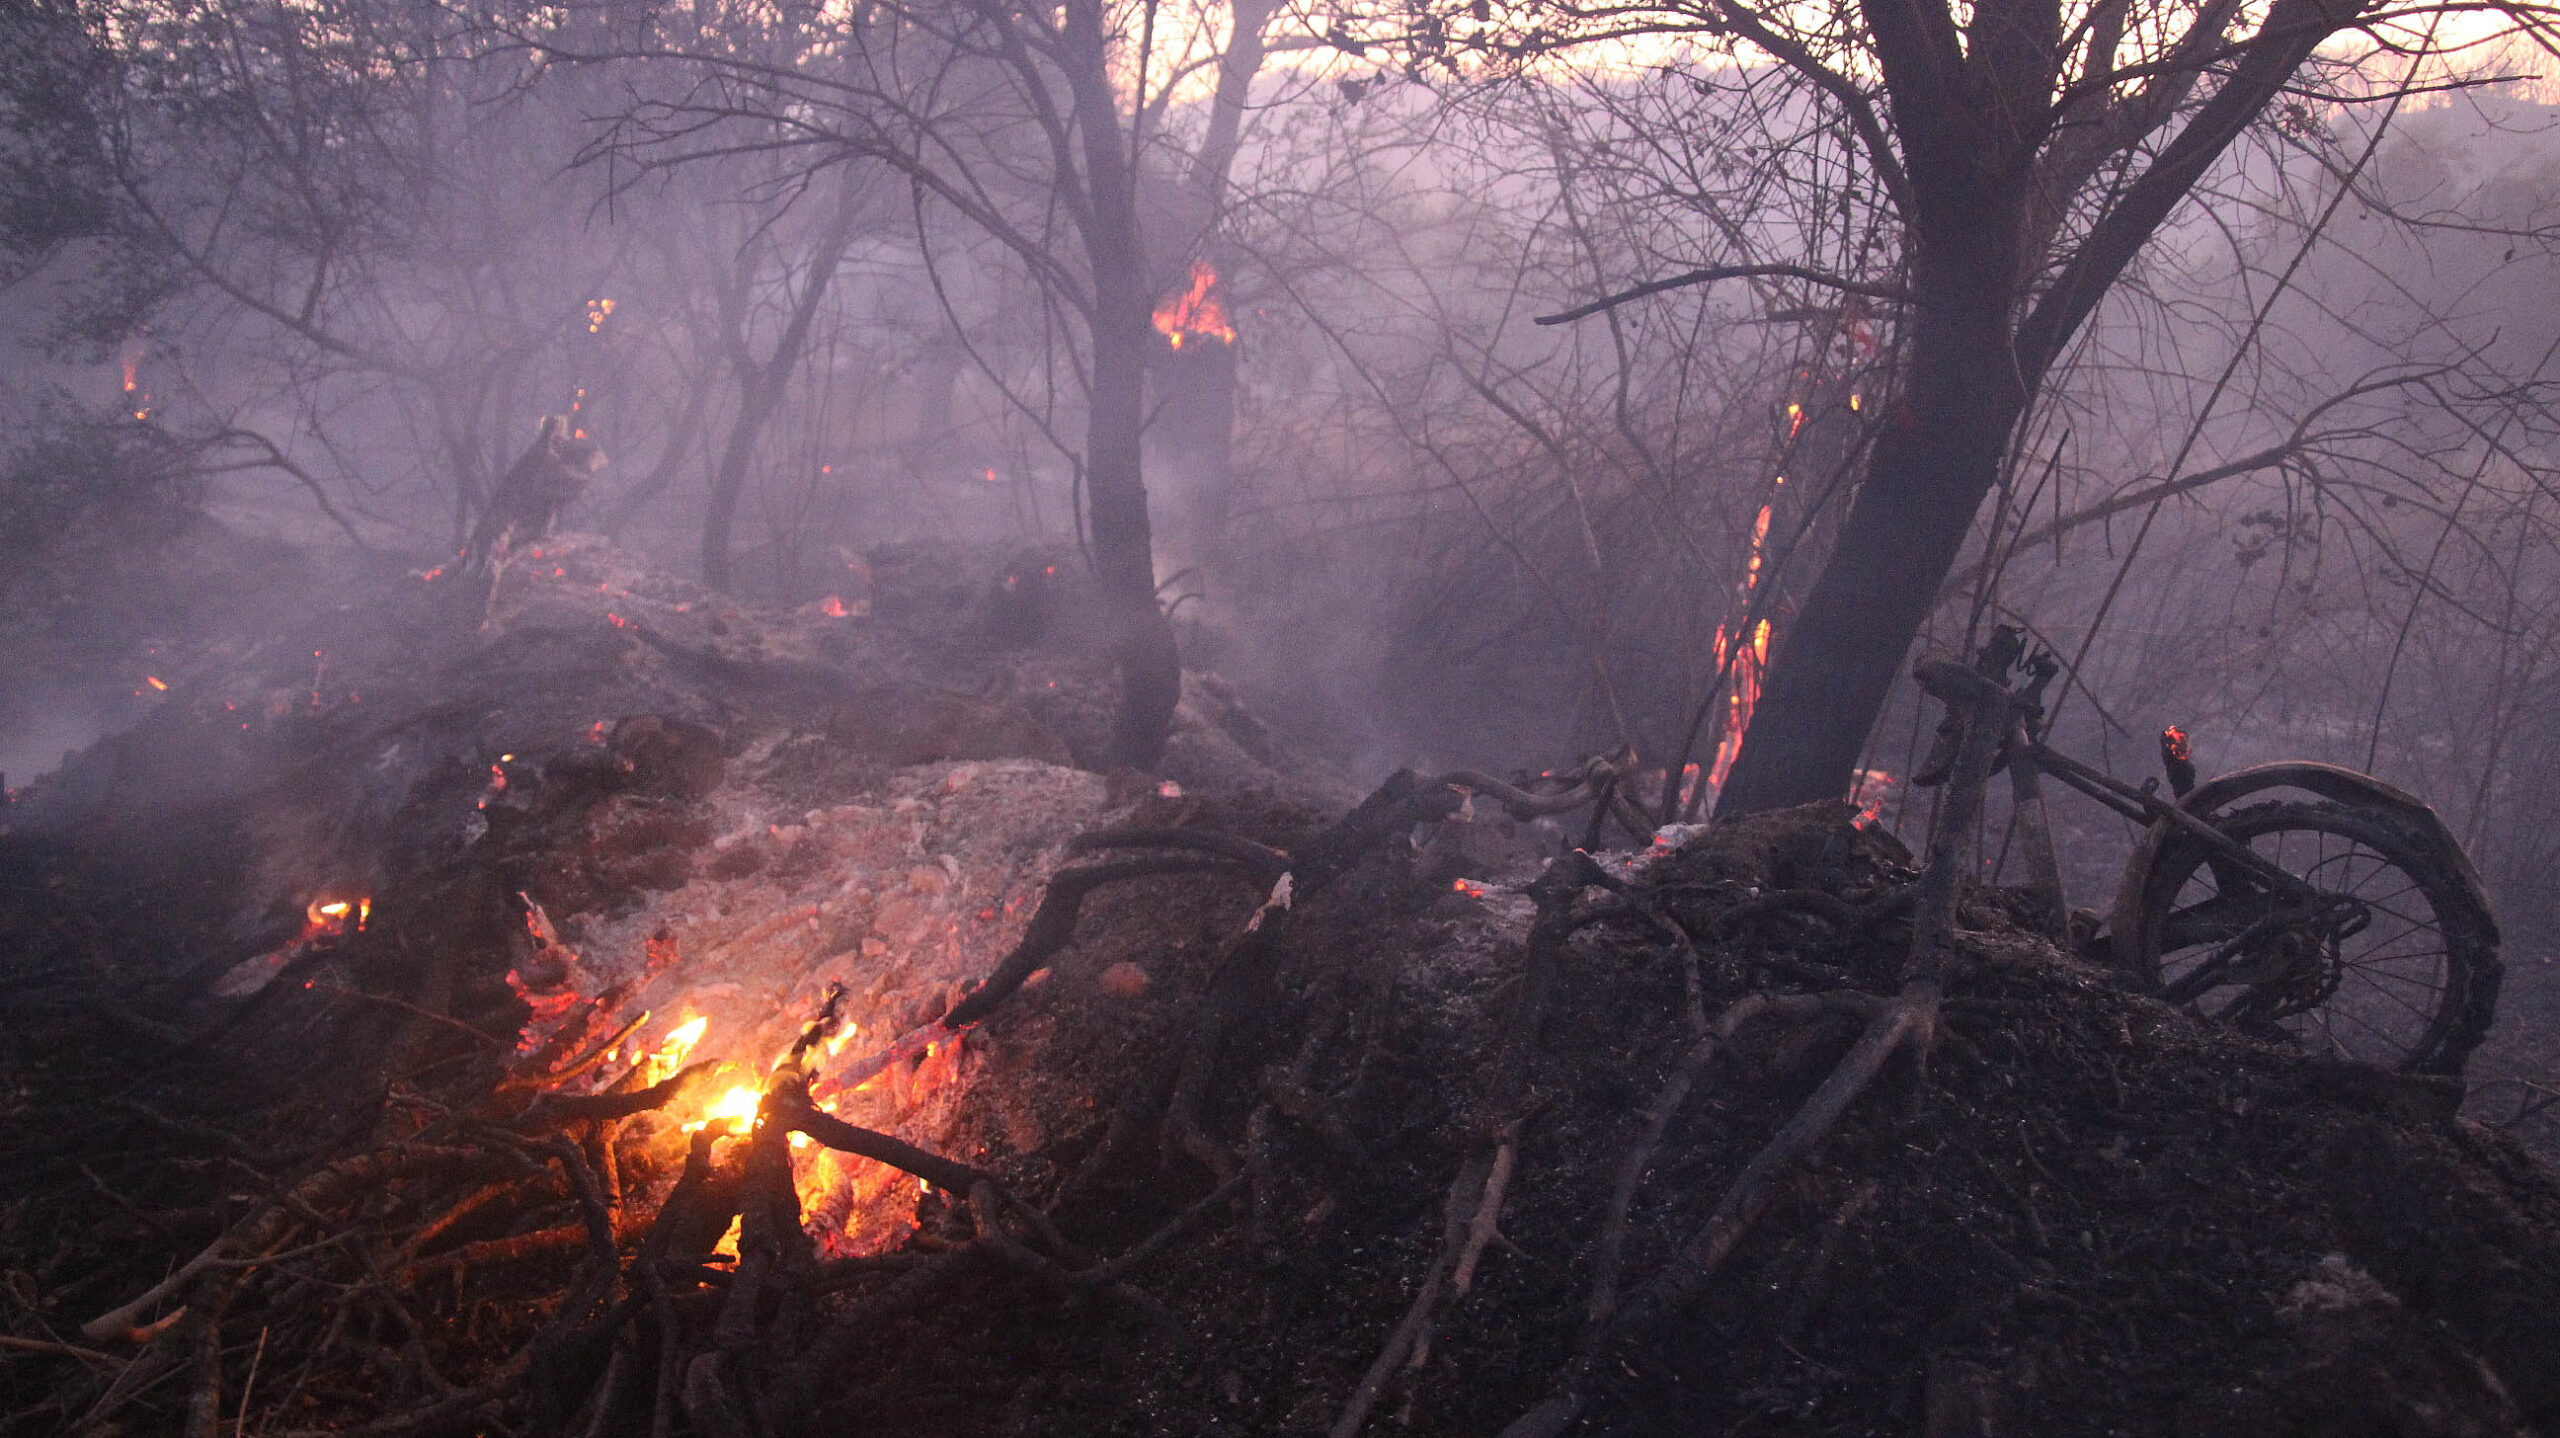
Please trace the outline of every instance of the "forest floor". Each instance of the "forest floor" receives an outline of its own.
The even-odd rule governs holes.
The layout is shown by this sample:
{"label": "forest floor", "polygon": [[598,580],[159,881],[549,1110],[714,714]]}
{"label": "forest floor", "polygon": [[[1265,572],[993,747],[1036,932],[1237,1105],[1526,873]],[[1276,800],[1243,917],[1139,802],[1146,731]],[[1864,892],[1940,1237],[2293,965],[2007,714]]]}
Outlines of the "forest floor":
{"label": "forest floor", "polygon": [[2560,1181],[2511,1141],[2458,1117],[2459,1086],[2344,1066],[2214,1029],[2031,936],[2003,891],[1966,893],[1935,1043],[1890,1063],[1729,1247],[1704,1257],[1734,1182],[1821,1087],[1905,978],[1915,860],[1843,805],[1791,810],[1584,862],[1486,796],[1406,775],[1366,801],[1290,754],[1214,679],[1195,679],[1160,774],[1093,773],[1110,673],[1060,556],[907,549],[876,554],[833,603],[768,613],[718,599],[573,537],[509,572],[492,606],[445,576],[290,628],[173,675],[165,707],[19,797],[0,849],[0,1431],[16,1433],[1287,1434],[2498,1434],[2560,1430]]}

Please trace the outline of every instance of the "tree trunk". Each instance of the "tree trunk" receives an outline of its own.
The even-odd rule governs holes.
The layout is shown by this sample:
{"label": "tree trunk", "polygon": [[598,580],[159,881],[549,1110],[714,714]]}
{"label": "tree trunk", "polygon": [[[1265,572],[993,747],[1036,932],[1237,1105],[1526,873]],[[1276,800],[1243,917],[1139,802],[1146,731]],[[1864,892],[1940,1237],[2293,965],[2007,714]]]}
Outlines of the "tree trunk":
{"label": "tree trunk", "polygon": [[748,368],[741,376],[741,405],[714,473],[706,506],[701,545],[701,564],[704,583],[714,590],[728,591],[733,583],[732,546],[734,517],[760,432],[778,403],[783,385],[767,378],[763,365]]}
{"label": "tree trunk", "polygon": [[[1158,384],[1153,446],[1160,476],[1169,472],[1180,493],[1169,524],[1179,560],[1223,568],[1227,522],[1233,502],[1232,448],[1239,340],[1223,342],[1197,336],[1179,349],[1149,342]],[[1278,0],[1236,0],[1230,7],[1230,32],[1210,101],[1208,124],[1186,185],[1168,199],[1177,257],[1198,256],[1212,263],[1223,302],[1231,285],[1234,257],[1219,240],[1232,169],[1238,154],[1252,85],[1269,53],[1263,31],[1279,8]],[[1187,272],[1158,275],[1159,283],[1187,284]]]}
{"label": "tree trunk", "polygon": [[1141,455],[1145,411],[1144,384],[1153,310],[1139,226],[1135,168],[1124,151],[1117,98],[1110,76],[1100,0],[1068,0],[1063,34],[1090,201],[1083,232],[1093,285],[1092,364],[1085,455],[1093,561],[1114,630],[1113,649],[1121,674],[1121,700],[1114,720],[1111,761],[1135,768],[1150,768],[1159,760],[1181,692],[1180,657],[1170,622],[1157,603],[1151,529]]}
{"label": "tree trunk", "polygon": [[2012,428],[2023,409],[2024,388],[2012,360],[2005,276],[1995,282],[1978,252],[1973,263],[1915,263],[1917,300],[1900,387],[1833,549],[1803,608],[1781,639],[1740,751],[1715,808],[1719,819],[1846,795],[1865,740],[1997,474]]}
{"label": "tree trunk", "polygon": [[[2009,436],[2044,374],[2158,227],[2324,40],[2364,14],[2365,0],[2271,0],[2251,42],[2218,59],[2231,7],[2217,10],[2115,116],[2125,127],[2094,152],[2069,142],[2039,162],[2062,43],[2061,10],[2049,0],[1971,7],[1972,49],[1963,48],[1951,4],[1863,3],[1887,89],[1907,180],[1900,202],[1912,244],[1912,305],[1897,411],[1889,417],[1828,563],[1779,651],[1716,814],[1725,817],[1844,795],[1866,737],[1998,471]],[[2051,239],[2047,207],[2068,202],[2097,172],[2099,159],[2134,145],[2165,121],[2211,63],[2221,80],[2175,135],[2113,195],[2013,329],[2010,314]],[[2108,96],[2123,78],[2102,46],[2089,96]]]}
{"label": "tree trunk", "polygon": [[1138,290],[1134,305],[1105,306],[1095,324],[1094,365],[1086,454],[1093,560],[1115,629],[1113,648],[1121,673],[1122,691],[1113,726],[1112,761],[1136,768],[1151,768],[1159,759],[1181,693],[1180,659],[1171,623],[1157,603],[1150,520],[1140,458],[1145,356],[1150,331],[1144,290]]}

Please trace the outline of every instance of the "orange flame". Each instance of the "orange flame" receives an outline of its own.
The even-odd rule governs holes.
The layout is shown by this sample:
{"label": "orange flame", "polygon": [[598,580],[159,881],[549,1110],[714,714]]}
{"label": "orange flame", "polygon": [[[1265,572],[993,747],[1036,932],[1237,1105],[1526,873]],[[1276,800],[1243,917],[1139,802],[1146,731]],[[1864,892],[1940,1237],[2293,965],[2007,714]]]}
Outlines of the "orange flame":
{"label": "orange flame", "polygon": [[[1728,627],[1720,625],[1714,638],[1714,651],[1720,666],[1729,666],[1732,677],[1728,690],[1726,723],[1706,780],[1712,790],[1720,790],[1740,749],[1760,693],[1770,648],[1771,624],[1765,619],[1753,626],[1747,636],[1734,634]],[[1746,607],[1761,575],[1772,514],[1771,506],[1763,504],[1755,518],[1749,555],[1739,593]]]}
{"label": "orange flame", "polygon": [[680,1024],[669,1032],[659,1047],[649,1058],[648,1082],[652,1084],[663,1081],[685,1066],[687,1060],[708,1029],[708,1016],[696,1016]]}
{"label": "orange flame", "polygon": [[1850,802],[1858,805],[1860,811],[1853,822],[1861,828],[1877,823],[1883,804],[1892,794],[1897,781],[1895,776],[1882,769],[1860,769],[1854,771]]}
{"label": "orange flame", "polygon": [[346,933],[350,928],[361,931],[369,917],[370,897],[340,898],[324,894],[307,904],[304,938]]}
{"label": "orange flame", "polygon": [[1166,336],[1172,348],[1179,350],[1189,337],[1215,338],[1221,344],[1232,344],[1236,335],[1222,302],[1215,292],[1219,276],[1207,260],[1194,260],[1188,291],[1164,299],[1153,312],[1153,326]]}
{"label": "orange flame", "polygon": [[740,1129],[753,1125],[762,1099],[757,1089],[745,1086],[733,1086],[708,1108],[702,1118],[681,1126],[685,1132],[695,1132],[712,1123]]}

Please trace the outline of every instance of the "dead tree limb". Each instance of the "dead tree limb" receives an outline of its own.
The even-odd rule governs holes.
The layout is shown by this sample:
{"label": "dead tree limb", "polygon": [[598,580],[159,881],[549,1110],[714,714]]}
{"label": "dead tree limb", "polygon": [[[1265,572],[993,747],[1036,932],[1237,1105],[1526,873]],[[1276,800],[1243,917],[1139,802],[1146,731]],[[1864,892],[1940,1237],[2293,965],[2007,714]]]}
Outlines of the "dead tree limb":
{"label": "dead tree limb", "polygon": [[1950,781],[1931,828],[1927,865],[1915,899],[1912,936],[1901,993],[1876,1009],[1859,1039],[1811,1096],[1745,1165],[1702,1227],[1685,1241],[1673,1260],[1605,1318],[1594,1324],[1548,1398],[1505,1428],[1499,1438],[1557,1438],[1582,1415],[1596,1364],[1620,1339],[1691,1302],[1701,1293],[1780,1192],[1780,1180],[1824,1141],[1853,1102],[1870,1086],[1895,1054],[1908,1048],[1922,1062],[1934,1040],[1944,982],[1954,960],[1954,919],[1970,839],[1998,745],[2008,731],[2011,695],[1998,681],[1960,663],[1932,656],[1916,667],[1921,684],[1958,714],[1963,729]]}
{"label": "dead tree limb", "polygon": [[1504,1144],[1525,1120],[1530,1075],[1562,951],[1579,925],[1573,904],[1600,871],[1587,853],[1578,850],[1556,861],[1527,888],[1537,908],[1526,945],[1524,971],[1497,1036],[1486,1082],[1466,1125],[1475,1136],[1452,1181],[1444,1207],[1442,1242],[1405,1315],[1346,1402],[1329,1431],[1330,1438],[1355,1438],[1394,1374],[1426,1342],[1434,1312],[1468,1250],[1479,1216],[1502,1200],[1494,1178]]}
{"label": "dead tree limb", "polygon": [[620,1119],[661,1108],[681,1097],[688,1088],[720,1067],[716,1060],[692,1063],[660,1083],[628,1092],[587,1095],[543,1094],[530,1106],[518,1122],[556,1126],[574,1122]]}
{"label": "dead tree limb", "polygon": [[857,1126],[813,1107],[803,1096],[779,1087],[765,1099],[768,1118],[785,1130],[803,1133],[819,1144],[898,1168],[950,1193],[965,1195],[977,1184],[992,1182],[991,1176],[967,1164],[930,1153],[893,1136]]}
{"label": "dead tree limb", "polygon": [[1328,1438],[1356,1438],[1387,1384],[1415,1350],[1427,1332],[1443,1288],[1462,1251],[1474,1213],[1480,1207],[1486,1179],[1490,1170],[1490,1156],[1470,1156],[1453,1176],[1443,1208],[1443,1239],[1431,1267],[1426,1271],[1413,1303],[1357,1385],[1328,1432]]}
{"label": "dead tree limb", "polygon": [[1092,832],[1076,836],[1067,846],[1070,852],[1085,853],[1101,850],[1156,848],[1190,849],[1243,864],[1267,885],[1289,870],[1291,862],[1289,853],[1240,836],[1216,830],[1192,828],[1133,828]]}

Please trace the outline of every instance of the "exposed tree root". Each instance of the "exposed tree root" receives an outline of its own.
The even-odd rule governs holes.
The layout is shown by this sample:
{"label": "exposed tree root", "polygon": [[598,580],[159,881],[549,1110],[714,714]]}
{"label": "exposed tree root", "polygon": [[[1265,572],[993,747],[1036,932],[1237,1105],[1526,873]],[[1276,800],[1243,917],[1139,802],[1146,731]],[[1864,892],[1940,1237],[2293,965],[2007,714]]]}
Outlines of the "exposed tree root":
{"label": "exposed tree root", "polygon": [[1947,790],[1932,823],[1928,865],[1919,889],[1904,985],[1894,1000],[1880,1002],[1862,994],[1816,995],[1795,1008],[1865,1010],[1869,1016],[1859,1039],[1777,1133],[1744,1165],[1704,1224],[1683,1243],[1672,1260],[1622,1301],[1612,1301],[1624,1232],[1623,1207],[1640,1181],[1644,1161],[1716,1040],[1728,1041],[1743,1022],[1778,1009],[1779,999],[1755,994],[1726,1012],[1713,1039],[1701,1041],[1675,1070],[1620,1170],[1609,1229],[1604,1235],[1583,1338],[1548,1398],[1503,1429],[1502,1438],[1554,1438],[1581,1416],[1593,1371],[1615,1342],[1695,1300],[1779,1194],[1783,1178],[1815,1151],[1896,1054],[1909,1051],[1922,1068],[1937,1033],[1941,997],[1954,951],[1955,905],[1969,840],[1999,739],[2006,733],[2008,693],[1961,666],[1934,660],[1922,664],[1923,682],[1954,704],[1965,725]]}

